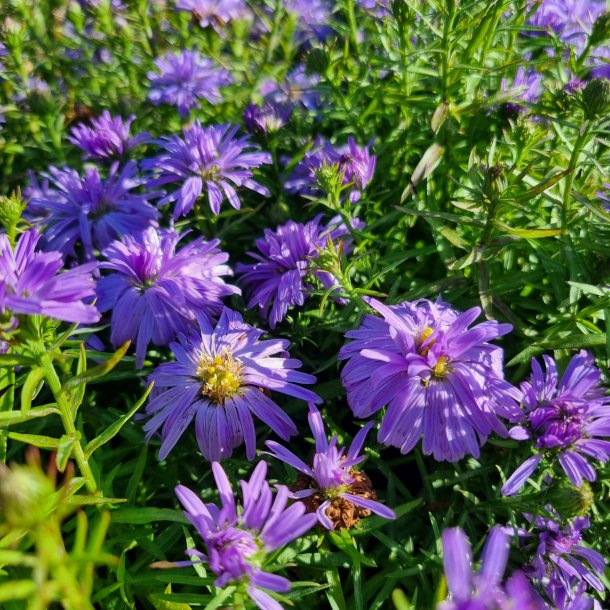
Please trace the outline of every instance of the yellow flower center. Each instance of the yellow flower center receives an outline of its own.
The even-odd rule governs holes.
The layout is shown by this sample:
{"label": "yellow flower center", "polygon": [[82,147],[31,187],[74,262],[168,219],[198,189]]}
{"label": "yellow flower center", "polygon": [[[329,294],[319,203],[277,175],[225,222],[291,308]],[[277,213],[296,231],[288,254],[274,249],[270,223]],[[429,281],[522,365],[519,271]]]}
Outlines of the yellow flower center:
{"label": "yellow flower center", "polygon": [[419,351],[421,355],[425,356],[433,345],[434,341],[430,342],[430,344],[423,347],[424,344],[429,337],[434,333],[433,329],[429,327],[425,327],[421,333],[417,341]]}
{"label": "yellow flower center", "polygon": [[196,373],[198,377],[202,380],[201,391],[203,395],[211,397],[216,402],[223,403],[226,398],[230,397],[236,393],[241,385],[241,377],[242,365],[240,361],[233,358],[230,352],[226,351],[213,357],[203,354],[200,359],[200,364]]}
{"label": "yellow flower center", "polygon": [[443,355],[439,357],[437,362],[432,368],[432,376],[436,378],[441,378],[445,375],[449,368],[447,362],[447,357]]}

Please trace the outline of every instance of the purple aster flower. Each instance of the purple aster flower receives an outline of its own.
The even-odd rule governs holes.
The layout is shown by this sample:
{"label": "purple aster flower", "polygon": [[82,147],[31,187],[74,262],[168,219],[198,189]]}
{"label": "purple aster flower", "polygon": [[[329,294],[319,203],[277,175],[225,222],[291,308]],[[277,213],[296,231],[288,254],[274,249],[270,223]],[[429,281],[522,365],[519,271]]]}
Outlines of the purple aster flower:
{"label": "purple aster flower", "polygon": [[217,578],[215,583],[219,588],[232,583],[249,596],[261,610],[282,610],[282,606],[264,591],[287,592],[292,584],[287,579],[263,570],[265,559],[269,554],[305,534],[316,523],[316,515],[306,514],[304,505],[298,501],[287,507],[289,496],[288,488],[278,485],[275,499],[266,478],[267,466],[266,462],[259,462],[248,481],[240,481],[242,492],[242,504],[239,510],[227,476],[219,463],[214,462],[212,469],[221,500],[221,509],[212,503],[204,504],[197,495],[184,486],[176,486],[176,495],[185,509],[185,514],[205,544],[206,555],[192,548],[185,552],[197,561],[205,560]]}
{"label": "purple aster flower", "polygon": [[588,59],[588,64],[592,66],[589,76],[592,78],[597,78],[610,79],[610,47],[604,46],[596,49],[591,52],[591,56]]}
{"label": "purple aster flower", "polygon": [[181,117],[187,118],[191,109],[200,107],[199,99],[204,99],[213,105],[223,101],[219,88],[232,83],[232,78],[228,71],[217,67],[212,60],[205,58],[197,51],[184,50],[175,54],[168,53],[154,62],[160,74],[150,71],[147,75],[151,83],[148,98],[154,105],[165,104],[176,106]]}
{"label": "purple aster flower", "polygon": [[572,358],[563,375],[559,381],[555,360],[549,356],[543,356],[546,367],[545,373],[536,359],[532,359],[532,373],[530,380],[521,384],[523,412],[515,421],[525,418],[521,423],[510,430],[510,437],[532,443],[538,452],[523,463],[502,487],[503,495],[515,495],[538,467],[546,455],[557,461],[574,486],[581,486],[584,480],[593,481],[596,477],[595,470],[587,459],[591,458],[606,463],[610,457],[610,441],[601,439],[610,436],[610,397],[606,396],[600,384],[601,373],[595,365],[593,356],[583,350]]}
{"label": "purple aster flower", "polygon": [[132,191],[143,183],[138,176],[136,162],[129,162],[120,169],[117,161],[110,168],[107,179],[103,179],[97,168],[87,168],[84,178],[71,168],[58,169],[51,167],[47,176],[52,186],[46,193],[40,192],[41,197],[33,197],[28,205],[45,215],[44,221],[46,225],[44,239],[47,249],[60,251],[67,255],[76,256],[76,245],[81,243],[86,259],[94,258],[94,249],[103,249],[112,241],[122,236],[139,232],[155,224],[160,212],[148,202],[154,193],[136,193]]}
{"label": "purple aster flower", "polygon": [[538,537],[538,545],[535,558],[528,567],[528,575],[543,588],[555,607],[564,608],[576,599],[581,599],[586,585],[600,592],[605,589],[599,578],[604,572],[606,561],[599,552],[582,545],[582,531],[590,526],[589,517],[576,517],[563,528],[555,520],[538,517],[534,521]]}
{"label": "purple aster flower", "polygon": [[184,331],[193,323],[197,312],[213,315],[219,314],[222,307],[221,298],[239,292],[238,288],[226,284],[221,276],[232,274],[226,263],[229,256],[216,248],[220,240],[206,242],[200,237],[177,250],[177,246],[182,237],[173,231],[159,231],[151,227],[139,235],[127,236],[120,242],[115,240],[103,253],[108,262],[101,263],[99,267],[116,272],[100,279],[98,286],[98,306],[101,312],[112,309],[111,328],[111,341],[116,347],[128,340],[136,341],[136,365],[142,367],[148,344],[152,341],[155,345],[164,346],[174,340],[179,332]]}
{"label": "purple aster flower", "polygon": [[369,303],[383,318],[367,315],[359,329],[347,333],[346,337],[355,339],[341,349],[339,358],[349,360],[341,375],[351,409],[358,418],[367,417],[388,405],[377,437],[381,443],[399,448],[403,454],[409,452],[423,435],[423,452],[439,460],[456,461],[468,454],[478,457],[480,447],[492,431],[504,437],[508,434],[498,417],[517,417],[520,412],[517,404],[520,392],[503,379],[502,364],[502,349],[488,342],[511,331],[510,325],[488,320],[468,329],[481,313],[477,306],[461,314],[439,299],[436,303],[424,299],[387,307],[375,299]]}
{"label": "purple aster flower", "polygon": [[100,316],[95,306],[88,303],[95,294],[95,281],[92,274],[98,264],[92,262],[60,273],[64,267],[61,252],[44,252],[36,251],[40,236],[37,230],[31,229],[21,234],[13,251],[7,235],[0,234],[0,312],[31,315],[39,314],[71,323],[93,323],[98,321]]}
{"label": "purple aster flower", "polygon": [[449,594],[449,598],[438,605],[437,610],[548,610],[548,608],[531,587],[522,573],[516,572],[502,586],[502,579],[507,564],[509,548],[509,536],[501,526],[495,526],[490,532],[482,552],[482,565],[476,573],[473,569],[472,548],[464,532],[459,528],[445,529],[442,534],[443,560]]}
{"label": "purple aster flower", "polygon": [[313,39],[322,42],[328,38],[333,32],[333,28],[329,24],[333,7],[329,0],[284,0],[285,9],[296,17],[296,40],[298,44],[308,43]]}
{"label": "purple aster flower", "polygon": [[322,417],[317,408],[311,403],[308,418],[315,442],[316,449],[311,468],[291,451],[274,441],[266,441],[272,456],[288,464],[303,474],[298,490],[292,495],[299,499],[307,498],[306,504],[311,511],[315,512],[321,525],[330,530],[336,526],[329,514],[329,509],[339,518],[347,507],[357,513],[355,521],[361,516],[367,516],[372,512],[388,519],[395,519],[396,515],[392,510],[375,500],[376,496],[366,475],[353,468],[366,459],[363,455],[359,455],[367,435],[374,423],[370,422],[359,431],[347,452],[342,448],[338,448],[338,437],[334,435],[329,444],[326,434]]}
{"label": "purple aster flower", "polygon": [[[312,260],[317,258],[329,240],[335,241],[349,234],[349,230],[337,215],[325,226],[320,225],[322,214],[305,224],[292,221],[280,226],[274,231],[266,229],[263,237],[255,241],[258,252],[248,252],[249,256],[258,262],[250,264],[238,264],[236,270],[238,274],[242,274],[241,282],[248,291],[250,297],[248,308],[258,307],[262,317],[267,320],[272,329],[284,319],[290,307],[303,305],[307,291],[314,288],[306,280],[314,276],[326,290],[334,286],[340,289],[339,282],[328,272],[312,268]],[[351,252],[351,240],[345,240],[342,244],[343,251],[348,254]],[[356,218],[352,222],[355,229],[365,226]]]}
{"label": "purple aster flower", "polygon": [[177,0],[176,4],[176,8],[180,11],[190,12],[197,21],[201,27],[206,27],[211,26],[219,32],[226,24],[232,20],[243,18],[248,18],[250,14],[249,10],[244,0]]}
{"label": "purple aster flower", "polygon": [[228,124],[204,127],[197,121],[183,130],[184,138],[174,135],[161,139],[159,143],[165,151],[156,157],[143,162],[144,167],[158,172],[161,176],[150,183],[151,188],[180,181],[180,187],[160,200],[157,205],[175,201],[174,218],[187,214],[205,190],[211,210],[217,215],[220,211],[220,207],[226,196],[233,208],[240,209],[241,203],[234,186],[247,188],[265,196],[270,194],[267,188],[255,181],[251,170],[272,162],[269,153],[261,152],[257,145],[250,143],[248,136],[235,137],[239,127]]}
{"label": "purple aster flower", "polygon": [[327,141],[322,138],[318,138],[311,149],[307,151],[304,157],[296,167],[291,177],[285,184],[285,188],[290,192],[316,196],[320,193],[320,184],[317,173],[323,168],[329,166],[335,166],[342,177],[342,183],[349,192],[349,199],[353,204],[360,199],[363,191],[372,179],[374,172],[376,160],[376,156],[370,154],[369,145],[361,147],[356,144],[353,138],[349,137],[346,145],[338,147],[334,147]]}
{"label": "purple aster flower", "polygon": [[587,31],[598,17],[606,11],[606,2],[602,0],[538,0],[531,5],[536,9],[529,19],[529,25],[552,30],[563,40],[578,47],[582,47],[585,41]]}
{"label": "purple aster flower", "polygon": [[391,0],[357,0],[357,4],[364,10],[372,13],[376,15],[377,17],[382,18],[391,16],[390,8]]}
{"label": "purple aster flower", "polygon": [[14,103],[21,104],[31,97],[34,96],[46,97],[50,95],[50,88],[47,82],[43,79],[36,76],[30,76],[24,88],[16,93],[13,97]]}
{"label": "purple aster flower", "polygon": [[130,126],[136,117],[132,114],[125,122],[119,115],[113,118],[107,110],[99,117],[92,119],[90,126],[81,123],[71,129],[71,134],[67,138],[72,144],[83,150],[85,159],[106,159],[116,157],[121,158],[129,151],[149,139],[151,134],[145,133],[139,134],[133,137],[130,136]]}
{"label": "purple aster flower", "polygon": [[285,340],[259,340],[263,332],[243,322],[240,314],[225,307],[216,326],[212,326],[206,317],[197,313],[199,329],[179,335],[178,341],[170,344],[177,362],[160,364],[150,377],[155,383],[155,392],[146,409],[150,419],[145,426],[148,439],[162,426],[162,443],[158,459],[164,460],[194,418],[197,442],[204,458],[214,462],[230,457],[234,448],[245,442],[248,460],[255,458],[256,438],[252,414],[260,419],[285,441],[298,432],[292,420],[265,392],[274,391],[307,401],[319,402],[317,395],[297,385],[315,383],[315,377],[295,370],[301,366],[301,362],[290,358],[286,351],[290,343]]}
{"label": "purple aster flower", "polygon": [[[541,74],[531,69],[527,70],[521,66],[518,69],[511,85],[509,86],[506,78],[502,78],[501,91],[515,91],[514,99],[529,104],[536,103],[540,97],[543,78]],[[505,105],[518,112],[524,111],[523,106],[518,103],[513,102]]]}
{"label": "purple aster flower", "polygon": [[603,185],[606,191],[598,191],[596,194],[599,199],[603,202],[602,204],[606,210],[606,211],[610,212],[610,183],[604,183]]}
{"label": "purple aster flower", "polygon": [[280,130],[287,122],[292,112],[292,107],[269,102],[265,102],[262,106],[252,103],[247,106],[244,112],[244,122],[248,130],[252,133],[272,134]]}
{"label": "purple aster flower", "polygon": [[260,92],[266,101],[286,105],[300,105],[309,110],[317,110],[321,105],[321,97],[319,92],[315,88],[320,79],[319,75],[313,74],[307,74],[303,65],[300,65],[286,75],[282,83],[278,83],[270,80],[266,81],[261,85]]}

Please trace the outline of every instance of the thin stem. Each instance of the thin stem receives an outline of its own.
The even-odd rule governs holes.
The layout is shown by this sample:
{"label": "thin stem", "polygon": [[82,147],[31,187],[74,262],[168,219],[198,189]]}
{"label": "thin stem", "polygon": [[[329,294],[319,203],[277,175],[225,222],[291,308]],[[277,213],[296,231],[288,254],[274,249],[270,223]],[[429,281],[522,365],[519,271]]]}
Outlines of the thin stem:
{"label": "thin stem", "polygon": [[575,176],[575,172],[580,155],[587,141],[591,128],[591,122],[587,121],[581,127],[580,133],[576,141],[572,151],[568,167],[569,172],[566,181],[563,196],[561,216],[561,228],[563,233],[567,232],[569,220],[570,203],[573,183]]}

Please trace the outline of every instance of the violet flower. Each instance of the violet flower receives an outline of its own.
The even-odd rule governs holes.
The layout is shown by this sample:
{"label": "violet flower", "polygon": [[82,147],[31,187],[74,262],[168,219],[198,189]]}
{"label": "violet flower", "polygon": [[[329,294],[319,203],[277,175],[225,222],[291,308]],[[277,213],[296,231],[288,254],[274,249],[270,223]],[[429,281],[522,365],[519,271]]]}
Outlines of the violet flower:
{"label": "violet flower", "polygon": [[269,80],[263,82],[260,88],[260,92],[266,101],[278,104],[287,105],[299,105],[311,111],[317,110],[321,105],[321,96],[316,87],[320,80],[319,75],[311,74],[307,74],[303,65],[299,65],[289,73],[288,72],[281,83]]}
{"label": "violet flower", "polygon": [[262,390],[277,392],[307,401],[319,402],[317,395],[296,384],[314,384],[315,377],[295,370],[302,366],[300,361],[289,357],[286,351],[290,343],[285,340],[259,340],[263,332],[243,322],[240,314],[225,308],[216,326],[212,326],[206,317],[196,312],[199,328],[181,335],[170,346],[176,358],[176,362],[160,364],[149,378],[155,382],[155,389],[146,409],[149,420],[144,427],[148,440],[161,428],[162,443],[159,453],[159,460],[165,459],[193,419],[197,441],[204,458],[210,461],[219,461],[230,457],[234,448],[245,442],[247,459],[251,460],[255,457],[256,443],[253,415],[260,419],[285,441],[298,432],[293,420]]}
{"label": "violet flower", "polygon": [[[249,256],[258,262],[250,264],[238,264],[235,271],[242,276],[240,282],[249,294],[248,309],[258,307],[260,314],[269,324],[272,329],[286,317],[288,310],[295,306],[302,306],[306,297],[306,292],[314,287],[306,282],[308,277],[317,279],[326,290],[335,287],[340,288],[338,282],[330,273],[312,268],[312,260],[317,258],[329,239],[334,242],[349,234],[349,230],[337,215],[326,225],[320,225],[323,214],[319,214],[312,220],[305,224],[290,221],[274,230],[266,229],[263,237],[255,241],[258,252],[248,252]],[[342,242],[343,251],[348,254],[351,252],[351,240],[347,239]],[[356,219],[352,221],[353,228],[361,228],[365,225]]]}
{"label": "violet flower", "polygon": [[201,195],[205,192],[212,212],[218,215],[222,203],[226,197],[233,208],[239,209],[242,204],[234,187],[244,187],[265,196],[270,194],[269,190],[254,180],[252,170],[272,161],[269,153],[259,151],[258,145],[250,143],[248,136],[236,137],[238,128],[229,124],[202,127],[198,120],[183,130],[184,138],[174,135],[160,139],[159,143],[163,150],[159,155],[143,162],[144,168],[158,172],[160,176],[149,183],[150,188],[175,183],[181,183],[177,189],[158,201],[158,206],[175,201],[174,218],[187,214]]}
{"label": "violet flower", "polygon": [[[600,553],[582,544],[582,531],[590,526],[589,517],[576,517],[564,527],[552,519],[537,517],[534,522],[538,537],[538,545],[535,558],[528,567],[528,576],[541,586],[552,601],[554,607],[565,608],[576,599],[581,599],[586,586],[601,592],[605,589],[599,577],[603,574],[606,562]],[[585,597],[584,603],[588,603]]]}
{"label": "violet flower", "polygon": [[520,413],[517,403],[520,397],[519,391],[504,380],[502,368],[502,349],[488,342],[511,331],[511,325],[488,321],[469,328],[481,312],[477,306],[461,314],[439,299],[436,303],[424,299],[387,306],[372,298],[369,303],[383,318],[366,315],[359,329],[348,332],[345,336],[354,340],[341,349],[339,358],[348,361],[341,374],[349,405],[356,417],[368,417],[388,405],[378,435],[379,442],[399,448],[402,454],[409,452],[423,435],[423,452],[439,460],[456,461],[467,455],[480,456],[479,448],[493,431],[504,437],[508,434],[499,417],[517,417]]}
{"label": "violet flower", "polygon": [[391,509],[376,501],[376,494],[367,475],[353,468],[364,461],[365,456],[359,454],[374,422],[370,422],[359,431],[347,452],[342,448],[338,448],[338,437],[334,435],[329,444],[326,434],[322,417],[317,408],[311,403],[308,419],[314,437],[316,450],[311,467],[304,462],[288,449],[274,441],[266,441],[272,456],[290,465],[304,475],[297,483],[298,489],[293,494],[294,498],[305,499],[308,510],[315,512],[319,523],[327,529],[332,530],[335,526],[350,527],[372,512],[388,519],[395,519],[396,515]]}
{"label": "violet flower", "polygon": [[213,462],[212,471],[220,494],[221,508],[211,503],[204,504],[198,496],[182,485],[176,486],[176,495],[185,509],[185,515],[196,529],[206,548],[206,554],[190,548],[185,552],[196,561],[205,561],[217,577],[215,585],[221,588],[231,583],[243,589],[260,610],[282,610],[282,606],[265,591],[285,592],[290,590],[291,584],[286,578],[264,571],[264,563],[269,554],[305,534],[317,522],[314,514],[305,514],[305,506],[298,501],[287,507],[289,495],[288,489],[282,485],[278,486],[275,498],[266,479],[267,467],[266,462],[259,462],[248,481],[240,481],[242,496],[241,508],[237,503],[227,476],[219,463]]}
{"label": "violet flower", "polygon": [[523,396],[523,413],[513,421],[521,421],[509,433],[512,438],[532,443],[537,453],[525,461],[501,488],[504,495],[515,495],[539,466],[545,456],[557,461],[571,482],[578,487],[582,485],[584,480],[593,481],[596,477],[595,469],[589,462],[590,458],[606,463],[610,457],[610,440],[601,440],[610,436],[610,401],[600,384],[601,373],[595,365],[593,356],[582,349],[571,360],[562,377],[558,379],[556,364],[553,358],[547,355],[543,356],[546,367],[545,373],[536,360],[532,358],[532,373],[530,380],[521,384]]}
{"label": "violet flower", "polygon": [[506,78],[502,78],[501,91],[515,91],[514,101],[505,105],[519,112],[525,111],[523,106],[517,102],[523,102],[527,104],[532,104],[537,102],[541,94],[543,78],[541,74],[531,69],[526,70],[523,66],[519,66],[511,85],[509,86]]}
{"label": "violet flower", "polygon": [[218,104],[223,100],[219,88],[232,83],[232,77],[227,70],[217,67],[212,60],[205,58],[197,51],[184,50],[175,54],[169,53],[155,60],[155,65],[159,73],[149,72],[147,76],[151,82],[148,98],[154,105],[164,104],[176,106],[181,117],[186,118],[192,109],[200,107],[199,99],[205,99],[211,104]]}
{"label": "violet flower", "polygon": [[106,109],[102,115],[91,120],[90,125],[81,123],[71,128],[71,133],[67,138],[72,144],[83,150],[85,159],[98,159],[121,158],[129,151],[146,141],[150,138],[150,134],[146,133],[130,136],[130,125],[137,118],[133,114],[125,121],[119,116],[112,117]]}
{"label": "violet flower", "polygon": [[250,133],[273,134],[280,130],[287,122],[292,112],[292,107],[271,102],[266,102],[262,105],[250,103],[246,108],[243,116],[245,125]]}
{"label": "violet flower", "polygon": [[150,226],[155,226],[160,212],[148,202],[153,193],[138,193],[132,192],[143,183],[138,175],[136,162],[129,162],[120,169],[117,161],[110,168],[107,179],[103,179],[97,168],[88,168],[83,178],[72,168],[59,169],[51,167],[47,175],[51,186],[46,193],[41,192],[39,196],[33,196],[28,205],[44,215],[45,230],[44,239],[47,249],[59,251],[67,255],[76,256],[76,245],[82,245],[85,258],[94,259],[94,250],[104,248],[112,241],[123,236],[140,232]]}
{"label": "violet flower", "polygon": [[39,314],[67,322],[87,324],[97,322],[100,318],[98,311],[90,302],[95,295],[95,281],[92,274],[98,264],[94,262],[75,267],[63,272],[63,258],[61,252],[44,252],[36,251],[40,236],[37,230],[31,229],[21,234],[13,250],[6,234],[0,234],[0,313],[35,315]]}
{"label": "violet flower", "polygon": [[179,11],[190,12],[195,20],[203,27],[211,26],[219,32],[225,27],[228,22],[242,18],[246,18],[251,14],[244,0],[177,0],[176,7]]}
{"label": "violet flower", "polygon": [[335,147],[322,138],[318,138],[311,149],[306,152],[304,157],[297,165],[289,180],[285,184],[285,188],[290,192],[314,196],[319,195],[321,190],[318,172],[326,166],[336,166],[337,170],[342,176],[343,187],[349,192],[349,199],[351,203],[355,203],[361,198],[362,193],[373,178],[377,156],[370,154],[369,145],[361,147],[356,144],[353,138],[349,137],[346,145]]}
{"label": "violet flower", "polygon": [[325,40],[333,33],[333,29],[329,24],[333,7],[332,3],[328,0],[284,0],[284,6],[286,10],[294,15],[296,19],[296,40],[297,44],[301,44],[308,43],[314,40],[321,42]]}
{"label": "violet flower", "polygon": [[186,330],[193,324],[197,312],[211,316],[218,315],[222,308],[221,298],[240,292],[236,287],[226,284],[221,276],[233,273],[227,265],[228,255],[218,250],[219,239],[206,242],[201,237],[177,249],[181,236],[173,231],[161,231],[150,228],[138,235],[128,236],[121,241],[116,241],[103,251],[106,262],[101,263],[99,267],[115,272],[100,279],[98,289],[100,311],[112,310],[111,323],[111,341],[116,347],[131,339],[136,345],[136,366],[142,367],[149,342],[159,346],[165,346],[175,339],[178,333]]}
{"label": "violet flower", "polygon": [[516,571],[503,586],[502,580],[508,560],[509,544],[509,536],[501,526],[494,526],[488,536],[483,549],[481,567],[477,572],[473,570],[472,548],[464,532],[459,528],[445,529],[442,534],[443,560],[449,595],[448,599],[438,605],[436,610],[550,610],[531,587],[522,573]]}

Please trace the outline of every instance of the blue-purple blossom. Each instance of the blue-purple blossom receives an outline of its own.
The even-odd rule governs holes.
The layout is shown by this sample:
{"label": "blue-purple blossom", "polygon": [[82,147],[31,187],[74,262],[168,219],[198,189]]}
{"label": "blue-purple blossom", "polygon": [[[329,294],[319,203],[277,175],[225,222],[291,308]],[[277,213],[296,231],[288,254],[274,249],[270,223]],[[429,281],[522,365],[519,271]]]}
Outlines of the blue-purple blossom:
{"label": "blue-purple blossom", "polygon": [[[258,307],[260,315],[273,328],[285,318],[289,309],[295,306],[302,306],[305,300],[307,291],[314,288],[307,280],[315,277],[325,289],[340,287],[336,279],[328,272],[313,268],[313,260],[317,258],[329,239],[334,242],[349,234],[349,230],[337,215],[326,225],[321,225],[322,213],[305,224],[290,221],[274,230],[266,229],[263,237],[255,241],[258,252],[247,253],[257,262],[249,264],[238,264],[236,271],[242,275],[241,282],[249,294],[248,308]],[[342,241],[343,252],[349,254],[351,250],[351,239]],[[364,224],[357,219],[352,221],[353,228],[361,228]]]}
{"label": "blue-purple blossom", "polygon": [[328,0],[284,0],[284,5],[285,9],[296,17],[296,41],[298,45],[316,40],[321,42],[325,40],[333,33],[333,29],[329,24],[333,7],[332,3]]}
{"label": "blue-purple blossom", "polygon": [[442,534],[443,560],[449,597],[437,606],[437,610],[550,610],[529,584],[525,576],[520,572],[513,573],[503,586],[502,581],[508,560],[509,546],[509,536],[501,526],[495,526],[488,535],[482,554],[481,568],[477,571],[473,570],[472,548],[464,532],[459,528],[445,529]]}
{"label": "blue-purple blossom", "polygon": [[229,458],[235,448],[245,443],[247,459],[251,460],[255,458],[256,442],[253,415],[260,419],[285,441],[298,432],[293,420],[268,396],[268,391],[277,392],[307,401],[320,402],[316,394],[297,385],[315,383],[314,376],[297,371],[302,362],[291,358],[287,352],[290,343],[284,339],[259,340],[263,332],[245,323],[240,314],[225,307],[216,326],[212,326],[206,317],[197,313],[199,328],[179,335],[178,340],[169,345],[177,361],[159,365],[150,378],[155,384],[153,395],[147,406],[146,413],[150,418],[145,427],[148,439],[161,428],[162,443],[159,453],[159,460],[164,460],[190,423],[194,420],[196,438],[203,456],[211,462]]}
{"label": "blue-purple blossom", "polygon": [[232,20],[250,17],[250,12],[244,0],[177,0],[176,4],[176,8],[180,11],[190,12],[201,27],[206,27],[211,26],[219,32],[226,24]]}
{"label": "blue-purple blossom", "polygon": [[321,105],[321,96],[316,87],[320,80],[319,75],[313,74],[307,74],[303,65],[299,65],[286,75],[281,83],[269,80],[262,83],[259,91],[266,101],[284,105],[299,105],[309,110],[317,110]]}
{"label": "blue-purple blossom", "polygon": [[97,168],[88,168],[82,177],[74,169],[68,168],[59,169],[51,167],[46,177],[52,187],[33,195],[28,204],[34,211],[43,214],[45,226],[44,241],[47,249],[59,251],[67,255],[76,256],[77,246],[81,246],[86,259],[94,258],[94,250],[104,248],[112,241],[123,236],[139,232],[155,224],[160,212],[148,201],[153,194],[134,192],[143,182],[135,162],[129,162],[122,167],[116,162],[110,167],[107,178],[103,179]]}
{"label": "blue-purple blossom", "polygon": [[131,137],[130,132],[130,125],[137,118],[133,114],[125,121],[119,116],[114,117],[106,110],[99,117],[92,119],[89,125],[81,123],[71,128],[71,134],[66,138],[74,145],[83,150],[85,159],[100,159],[121,158],[129,151],[150,139],[150,134],[144,133]]}
{"label": "blue-purple blossom", "polygon": [[579,486],[583,484],[583,480],[594,481],[597,473],[588,460],[592,459],[606,463],[610,457],[610,440],[602,440],[610,436],[610,399],[600,385],[601,373],[595,365],[593,356],[583,350],[572,358],[560,380],[553,357],[543,356],[546,368],[545,372],[536,360],[532,358],[532,374],[529,380],[521,384],[523,411],[514,421],[520,422],[509,433],[512,438],[532,444],[537,452],[520,466],[504,485],[501,492],[505,495],[515,495],[539,466],[545,456],[557,462],[574,485]]}
{"label": "blue-purple blossom", "polygon": [[187,330],[194,322],[196,313],[212,316],[220,314],[223,297],[240,292],[237,288],[225,283],[221,276],[231,275],[231,270],[226,264],[229,256],[217,249],[220,240],[204,241],[201,237],[177,249],[182,236],[172,231],[160,231],[152,227],[140,234],[126,237],[121,241],[116,241],[103,251],[106,262],[101,263],[99,267],[115,272],[100,279],[98,286],[98,306],[101,311],[112,310],[111,325],[111,341],[116,347],[131,339],[136,345],[136,366],[142,367],[149,342],[159,346],[165,346],[175,339],[178,333]]}
{"label": "blue-purple blossom", "polygon": [[271,134],[280,130],[287,122],[292,112],[292,108],[289,106],[266,101],[262,106],[257,104],[252,103],[247,106],[244,112],[244,122],[247,129],[252,133]]}
{"label": "blue-purple blossom", "polygon": [[506,78],[502,79],[501,87],[502,91],[514,91],[514,98],[515,102],[508,104],[511,108],[521,112],[524,108],[517,102],[524,102],[528,104],[536,103],[540,97],[542,90],[542,86],[543,76],[538,72],[531,69],[526,69],[521,65],[517,71],[510,87]]}
{"label": "blue-purple blossom", "polygon": [[234,187],[244,187],[265,196],[270,194],[268,189],[254,180],[252,170],[272,162],[269,153],[260,151],[258,146],[251,143],[248,136],[236,136],[238,127],[229,124],[204,127],[197,121],[183,130],[183,138],[176,135],[163,138],[158,142],[163,150],[158,156],[144,161],[144,167],[158,173],[159,177],[152,181],[149,186],[153,187],[179,183],[178,188],[158,201],[158,206],[175,201],[174,218],[187,214],[201,195],[205,192],[212,212],[218,215],[222,203],[226,197],[233,208],[239,209],[242,204]]}
{"label": "blue-purple blossom", "polygon": [[0,313],[35,315],[39,314],[71,323],[93,323],[98,321],[100,316],[95,306],[90,303],[95,294],[95,281],[92,275],[97,265],[93,262],[64,271],[63,257],[60,252],[42,252],[37,250],[40,235],[37,230],[31,229],[21,234],[13,250],[6,234],[0,234]]}
{"label": "blue-purple blossom", "polygon": [[402,454],[409,452],[423,435],[423,452],[439,460],[456,461],[467,455],[480,456],[479,448],[493,431],[505,438],[507,430],[498,418],[518,417],[520,392],[504,380],[502,368],[503,350],[488,342],[509,332],[512,326],[488,320],[469,328],[481,313],[477,306],[461,314],[440,299],[436,302],[421,300],[388,306],[371,299],[370,304],[383,318],[367,315],[358,329],[346,333],[346,337],[354,340],[341,349],[339,358],[348,361],[341,374],[349,405],[356,417],[366,418],[388,405],[378,435],[379,442],[399,448]]}
{"label": "blue-purple blossom", "polygon": [[591,587],[597,591],[603,592],[604,586],[599,577],[603,574],[606,562],[600,553],[582,544],[582,531],[590,526],[589,517],[577,517],[563,527],[552,519],[537,517],[534,521],[538,543],[536,554],[527,571],[529,577],[542,587],[554,606],[561,609],[568,608],[576,600],[581,600],[585,609],[590,602],[582,596],[587,587]]}
{"label": "blue-purple blossom", "polygon": [[147,98],[155,105],[164,104],[176,106],[181,117],[186,118],[192,109],[200,107],[200,100],[204,99],[213,105],[222,102],[220,87],[230,84],[232,80],[230,73],[226,70],[216,66],[212,60],[205,58],[197,51],[183,50],[175,54],[169,53],[155,60],[155,65],[159,73],[149,71],[147,75],[151,83]]}
{"label": "blue-purple blossom", "polygon": [[267,464],[261,461],[253,471],[249,481],[240,481],[242,496],[241,508],[237,503],[227,476],[219,463],[212,463],[212,469],[221,500],[221,508],[211,503],[204,504],[198,496],[182,485],[176,486],[176,495],[185,509],[185,515],[195,528],[205,545],[205,554],[195,549],[189,549],[185,552],[195,561],[205,561],[217,577],[215,583],[219,588],[231,583],[243,589],[261,610],[282,610],[282,606],[264,591],[287,592],[291,586],[289,579],[264,571],[264,562],[269,554],[305,534],[316,522],[316,515],[306,514],[304,505],[298,501],[287,507],[289,492],[285,485],[279,485],[274,499],[270,486],[266,480]]}
{"label": "blue-purple blossom", "polygon": [[318,174],[324,167],[335,166],[342,177],[342,185],[349,193],[349,201],[355,204],[361,197],[363,192],[373,177],[376,163],[376,156],[370,154],[369,146],[359,147],[351,136],[344,146],[335,147],[323,138],[319,137],[311,149],[306,152],[304,158],[299,162],[289,180],[285,181],[285,188],[290,192],[298,193],[305,196],[314,196],[319,194],[321,188]]}
{"label": "blue-purple blossom", "polygon": [[303,483],[293,495],[299,499],[307,498],[321,525],[328,529],[334,529],[335,523],[329,515],[329,509],[339,517],[343,511],[343,503],[360,510],[355,516],[355,523],[362,516],[367,516],[372,512],[388,519],[397,518],[393,511],[376,500],[374,490],[362,484],[368,481],[365,475],[353,468],[364,461],[365,455],[359,455],[373,423],[369,422],[357,434],[347,452],[338,446],[337,434],[328,442],[322,417],[315,405],[311,404],[308,418],[315,442],[315,453],[310,467],[291,451],[274,441],[266,441],[272,456],[290,465],[305,476]]}

